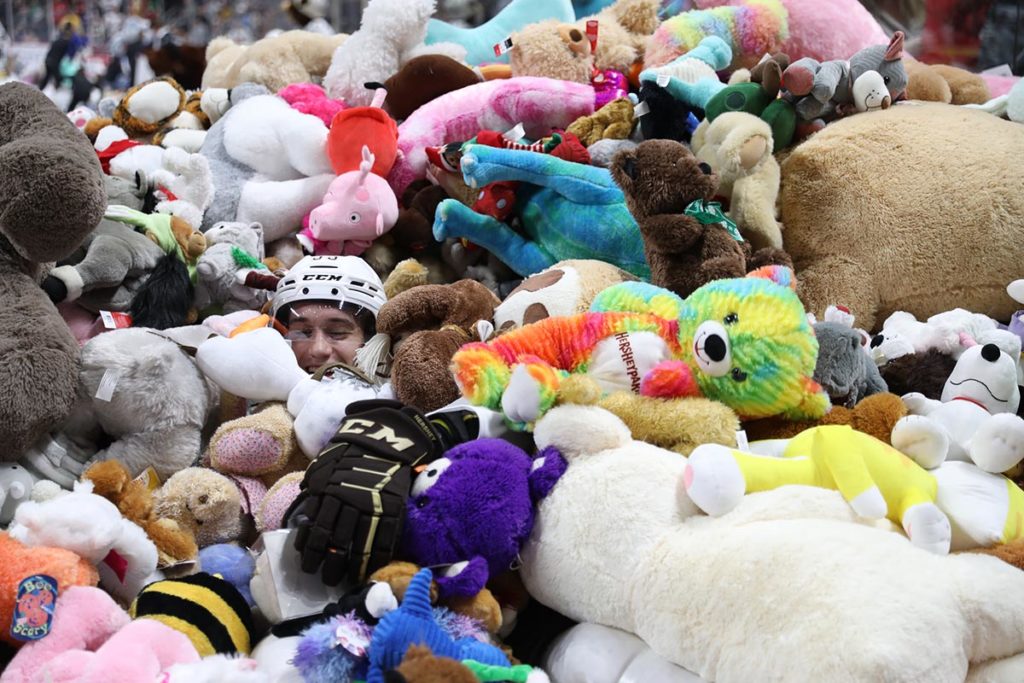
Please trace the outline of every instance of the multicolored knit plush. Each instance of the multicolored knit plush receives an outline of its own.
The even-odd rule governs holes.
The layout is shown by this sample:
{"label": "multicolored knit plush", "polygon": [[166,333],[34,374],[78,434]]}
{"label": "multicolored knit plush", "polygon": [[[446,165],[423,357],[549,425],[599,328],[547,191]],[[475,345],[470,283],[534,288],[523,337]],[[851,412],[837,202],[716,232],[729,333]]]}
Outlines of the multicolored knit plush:
{"label": "multicolored knit plush", "polygon": [[661,66],[696,48],[705,37],[715,35],[726,41],[732,49],[733,59],[732,68],[751,67],[765,54],[777,52],[782,44],[788,37],[788,13],[780,0],[746,0],[741,3],[701,10],[691,10],[665,20],[648,40],[645,55],[645,68],[651,68]]}
{"label": "multicolored knit plush", "polygon": [[570,373],[587,373],[607,391],[622,389],[664,398],[700,395],[725,403],[745,419],[782,415],[795,419],[817,419],[831,408],[827,395],[812,379],[819,346],[794,288],[792,271],[774,266],[758,270],[746,278],[719,280],[701,287],[685,300],[668,291],[646,283],[628,282],[606,289],[593,301],[593,312],[565,318],[550,318],[503,335],[490,342],[468,344],[453,356],[453,373],[463,393],[474,404],[504,410],[513,422],[525,426],[531,421],[510,416],[510,396],[518,409],[526,402],[526,411],[534,420],[554,405],[561,379]]}

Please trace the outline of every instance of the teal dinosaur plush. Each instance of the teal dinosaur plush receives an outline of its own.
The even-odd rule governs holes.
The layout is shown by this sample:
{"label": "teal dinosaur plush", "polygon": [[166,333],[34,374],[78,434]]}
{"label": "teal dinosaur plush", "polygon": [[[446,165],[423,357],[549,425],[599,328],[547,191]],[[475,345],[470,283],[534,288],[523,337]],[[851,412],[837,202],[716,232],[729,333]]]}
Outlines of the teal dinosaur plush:
{"label": "teal dinosaur plush", "polygon": [[709,36],[704,38],[693,50],[660,67],[646,69],[641,72],[639,78],[640,82],[654,82],[663,87],[676,99],[694,108],[705,109],[712,98],[727,86],[717,77],[717,72],[726,69],[732,61],[733,55],[731,47],[719,36]]}
{"label": "teal dinosaur plush", "polygon": [[496,55],[495,46],[501,44],[513,34],[532,24],[549,19],[565,22],[574,22],[577,16],[571,0],[512,0],[499,13],[482,25],[471,28],[461,27],[436,19],[431,19],[428,23],[425,44],[444,43],[455,43],[467,48],[466,62],[472,66],[492,62],[508,63],[507,50]]}
{"label": "teal dinosaur plush", "polygon": [[490,251],[519,275],[526,277],[567,259],[590,259],[608,262],[644,279],[651,277],[638,225],[626,206],[624,196],[607,169],[572,162],[536,152],[496,148],[483,145],[467,145],[462,152],[461,167],[465,181],[470,187],[479,188],[498,181],[519,181],[516,204],[524,236],[490,216],[480,214],[454,199],[443,200],[437,207],[433,229],[435,239],[464,238]]}

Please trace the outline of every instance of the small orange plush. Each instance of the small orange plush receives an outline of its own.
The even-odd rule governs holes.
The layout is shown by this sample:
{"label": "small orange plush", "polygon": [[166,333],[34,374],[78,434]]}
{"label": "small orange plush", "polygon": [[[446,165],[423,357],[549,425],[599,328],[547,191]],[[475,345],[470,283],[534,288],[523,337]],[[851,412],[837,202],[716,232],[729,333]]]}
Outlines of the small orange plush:
{"label": "small orange plush", "polygon": [[123,464],[116,460],[107,460],[92,465],[83,475],[83,480],[91,480],[94,485],[93,493],[100,495],[116,505],[125,518],[141,527],[156,547],[159,555],[159,566],[163,567],[183,561],[194,560],[198,554],[198,548],[191,531],[180,526],[174,520],[157,518],[153,510],[154,504],[152,492],[146,484],[132,478]]}
{"label": "small orange plush", "polygon": [[12,538],[5,532],[0,532],[0,595],[0,623],[5,625],[0,631],[0,640],[19,648],[23,643],[12,638],[10,632],[18,586],[27,577],[40,574],[49,576],[56,580],[59,593],[72,586],[96,586],[99,579],[96,568],[78,555],[65,549],[49,547],[27,547]]}

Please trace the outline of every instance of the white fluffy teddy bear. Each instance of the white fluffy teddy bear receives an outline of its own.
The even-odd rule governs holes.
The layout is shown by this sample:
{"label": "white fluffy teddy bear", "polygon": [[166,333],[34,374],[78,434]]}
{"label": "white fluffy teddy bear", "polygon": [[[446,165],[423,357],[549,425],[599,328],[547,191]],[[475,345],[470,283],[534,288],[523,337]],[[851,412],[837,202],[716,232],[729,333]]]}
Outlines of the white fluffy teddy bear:
{"label": "white fluffy teddy bear", "polygon": [[[1024,607],[1024,573],[996,559],[971,553],[940,556],[917,549],[888,521],[859,520],[838,492],[794,485],[747,496],[731,513],[713,518],[702,515],[685,491],[685,457],[634,440],[620,419],[594,406],[562,405],[551,410],[537,425],[534,434],[538,447],[556,446],[566,459],[569,467],[538,507],[533,532],[521,552],[521,579],[533,598],[579,622],[603,624],[636,634],[658,655],[713,681],[795,680],[816,681],[835,680],[838,671],[848,680],[982,680],[990,659],[1024,651],[1019,615]],[[1008,673],[999,680],[1024,680],[1024,662],[1000,661]],[[608,662],[603,671],[623,671],[626,664]],[[642,680],[671,680],[653,675]]]}
{"label": "white fluffy teddy bear", "polygon": [[971,461],[986,472],[998,474],[1008,470],[1024,459],[1024,421],[1016,415],[1020,400],[1017,365],[1020,354],[1020,340],[1010,333],[1003,334],[1017,340],[1016,357],[995,343],[975,344],[964,350],[944,387],[940,401],[931,400],[918,393],[907,394],[902,398],[910,414],[895,425],[891,435],[891,444],[927,469],[934,469],[947,460]]}
{"label": "white fluffy teddy bear", "polygon": [[997,323],[987,316],[958,308],[931,316],[925,321],[918,321],[913,314],[902,311],[894,312],[884,323],[881,331],[871,339],[871,350],[876,362],[880,365],[905,355],[923,352],[934,349],[957,357],[963,350],[961,335],[963,333],[979,341],[985,341],[984,335],[997,329]]}
{"label": "white fluffy teddy bear", "polygon": [[436,8],[436,0],[371,0],[364,9],[359,30],[355,32],[336,49],[324,79],[324,85],[329,97],[344,100],[348,106],[366,106],[371,103],[373,91],[365,87],[366,83],[382,83],[398,72],[401,66],[413,58],[425,54],[443,54],[459,61],[465,61],[466,48],[452,43],[439,43],[424,45],[428,22]]}
{"label": "white fluffy teddy bear", "polygon": [[72,551],[97,566],[102,588],[126,603],[132,600],[148,582],[162,578],[156,571],[158,556],[156,547],[139,526],[124,518],[116,506],[101,496],[92,493],[92,482],[78,482],[72,492],[61,491],[56,485],[37,484],[33,492],[34,500],[23,503],[16,510],[14,520],[9,529],[10,536],[28,546],[45,546],[62,548]]}

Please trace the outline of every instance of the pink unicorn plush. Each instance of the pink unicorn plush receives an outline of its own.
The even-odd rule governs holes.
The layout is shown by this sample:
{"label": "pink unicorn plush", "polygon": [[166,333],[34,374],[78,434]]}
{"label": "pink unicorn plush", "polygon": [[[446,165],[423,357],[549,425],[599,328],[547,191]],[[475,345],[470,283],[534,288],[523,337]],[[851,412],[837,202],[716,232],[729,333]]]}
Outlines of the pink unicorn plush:
{"label": "pink unicorn plush", "polygon": [[371,172],[375,159],[374,155],[365,144],[362,148],[362,161],[358,170],[342,173],[330,185],[321,205],[314,209],[309,216],[308,223],[299,234],[299,239],[308,250],[317,255],[361,255],[378,238],[391,229],[398,220],[398,204],[394,193],[385,179]]}

